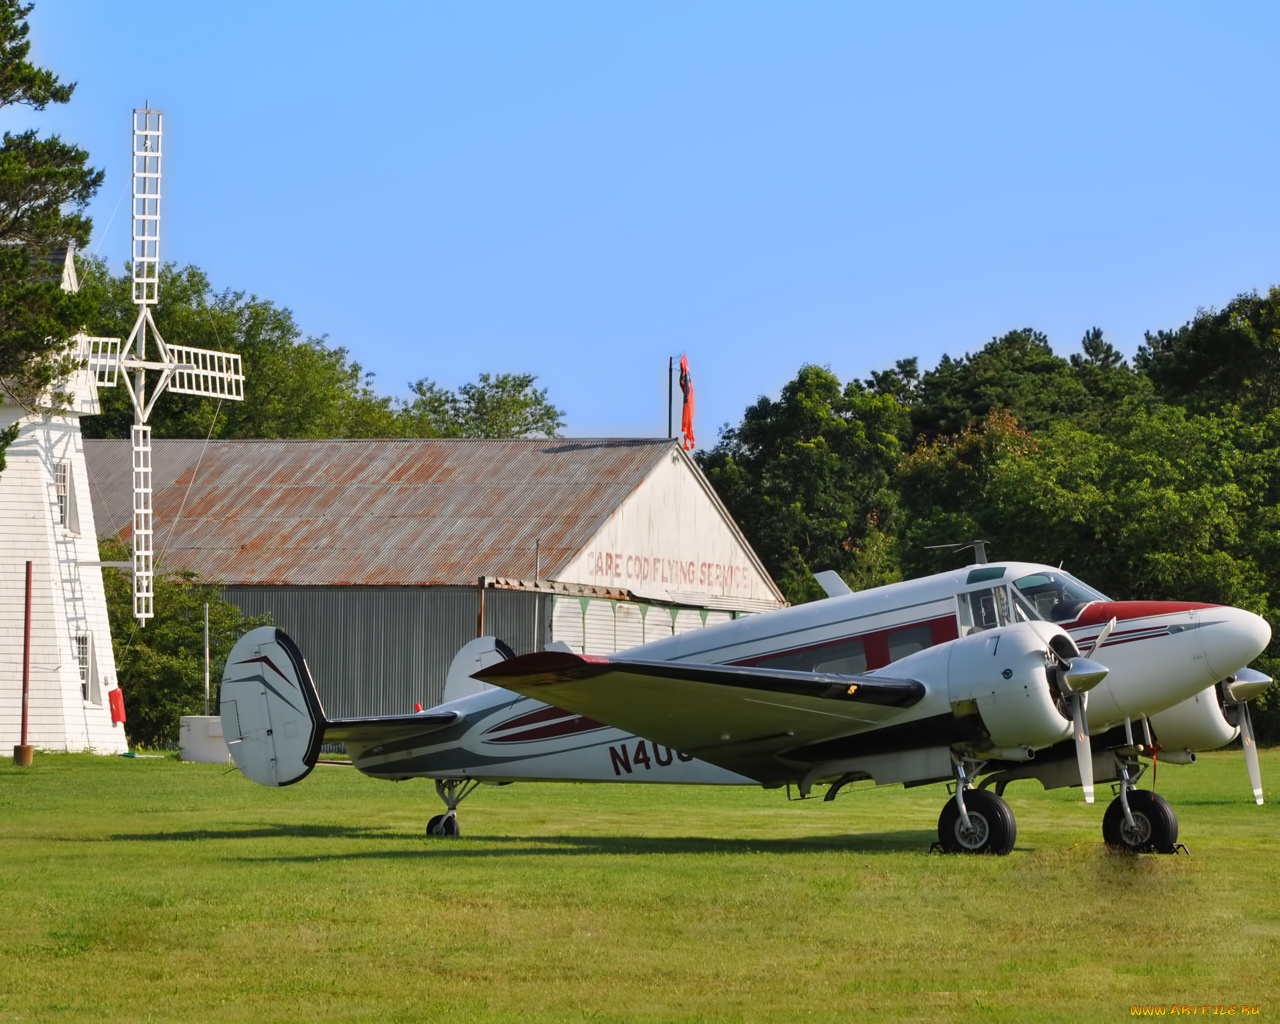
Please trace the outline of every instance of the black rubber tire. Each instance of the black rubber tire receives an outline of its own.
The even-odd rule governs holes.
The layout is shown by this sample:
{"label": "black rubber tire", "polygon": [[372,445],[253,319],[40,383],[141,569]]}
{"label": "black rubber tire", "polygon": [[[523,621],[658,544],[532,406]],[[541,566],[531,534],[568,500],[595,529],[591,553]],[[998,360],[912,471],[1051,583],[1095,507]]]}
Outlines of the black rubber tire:
{"label": "black rubber tire", "polygon": [[1151,791],[1134,789],[1128,793],[1129,806],[1137,828],[1136,832],[1127,826],[1120,798],[1115,798],[1108,806],[1103,817],[1103,835],[1105,843],[1116,849],[1137,853],[1174,853],[1178,836],[1178,823],[1176,815],[1169,803],[1161,796]]}
{"label": "black rubber tire", "polygon": [[446,814],[441,823],[441,835],[448,837],[457,837],[461,834],[458,820],[455,814]]}
{"label": "black rubber tire", "polygon": [[444,834],[440,829],[440,824],[443,819],[444,815],[436,815],[431,818],[426,827],[425,833],[427,838],[435,838]]}
{"label": "black rubber tire", "polygon": [[1016,822],[1011,808],[1002,798],[987,790],[970,789],[964,792],[965,808],[974,829],[966,835],[954,797],[948,800],[941,812],[938,825],[939,842],[945,851],[951,853],[982,853],[1006,855],[1013,849],[1016,839]]}

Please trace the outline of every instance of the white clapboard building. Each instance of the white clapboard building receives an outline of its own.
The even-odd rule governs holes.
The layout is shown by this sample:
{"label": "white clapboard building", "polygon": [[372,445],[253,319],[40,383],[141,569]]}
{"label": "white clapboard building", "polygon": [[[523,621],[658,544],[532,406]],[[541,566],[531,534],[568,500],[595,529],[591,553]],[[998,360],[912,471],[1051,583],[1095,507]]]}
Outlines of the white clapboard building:
{"label": "white clapboard building", "polygon": [[[27,743],[41,750],[117,753],[128,750],[123,726],[113,720],[112,699],[117,683],[86,465],[79,417],[98,412],[95,377],[86,367],[65,384],[71,400],[65,409],[28,412],[8,401],[0,409],[0,431],[19,422],[20,433],[5,451],[6,467],[0,474],[0,750],[19,744],[21,732],[27,561],[32,563],[28,722]],[[63,287],[74,287],[74,268],[68,256]]]}
{"label": "white clapboard building", "polygon": [[[267,613],[300,643],[330,716],[400,713],[440,701],[448,665],[459,648],[480,633],[498,636],[520,654],[558,640],[586,653],[605,653],[786,603],[700,470],[678,442],[665,439],[555,439],[451,439],[245,441],[153,441],[152,476],[156,548],[161,570],[193,570],[249,614]],[[88,441],[87,456],[101,532],[127,539],[131,528],[130,447],[126,441]]]}

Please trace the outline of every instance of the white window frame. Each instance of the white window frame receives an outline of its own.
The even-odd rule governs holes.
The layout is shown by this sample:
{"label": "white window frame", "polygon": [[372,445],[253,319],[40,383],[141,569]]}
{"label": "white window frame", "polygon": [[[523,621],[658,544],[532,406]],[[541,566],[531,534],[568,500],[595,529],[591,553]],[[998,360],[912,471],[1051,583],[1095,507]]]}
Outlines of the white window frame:
{"label": "white window frame", "polygon": [[76,504],[71,463],[67,460],[58,460],[54,466],[54,477],[57,507],[57,522],[72,533],[79,533],[78,513]]}
{"label": "white window frame", "polygon": [[89,704],[101,705],[101,690],[96,661],[96,653],[92,633],[75,634],[74,640],[76,656],[81,680],[82,699]]}

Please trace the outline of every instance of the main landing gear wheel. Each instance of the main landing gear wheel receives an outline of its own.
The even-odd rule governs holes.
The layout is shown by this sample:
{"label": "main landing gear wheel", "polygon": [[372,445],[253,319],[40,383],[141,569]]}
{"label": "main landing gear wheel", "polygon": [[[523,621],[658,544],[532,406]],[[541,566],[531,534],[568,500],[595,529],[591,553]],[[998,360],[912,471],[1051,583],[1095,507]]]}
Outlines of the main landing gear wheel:
{"label": "main landing gear wheel", "polygon": [[1016,838],[1016,823],[1012,810],[1002,798],[987,790],[967,789],[962,795],[970,826],[966,828],[954,797],[945,803],[939,818],[938,831],[940,846],[947,853],[985,853],[1005,855],[1012,851]]}
{"label": "main landing gear wheel", "polygon": [[437,779],[434,784],[437,794],[447,807],[445,813],[430,818],[426,830],[426,838],[441,837],[456,837],[460,835],[460,828],[456,814],[456,808],[460,802],[480,785],[480,781],[473,779]]}
{"label": "main landing gear wheel", "polygon": [[1178,825],[1176,815],[1168,802],[1161,796],[1151,791],[1133,789],[1128,792],[1127,797],[1133,825],[1126,820],[1122,800],[1118,797],[1107,806],[1103,821],[1103,836],[1106,843],[1113,848],[1136,853],[1152,852],[1174,853],[1177,845]]}
{"label": "main landing gear wheel", "polygon": [[455,813],[451,810],[443,814],[434,816],[430,819],[426,829],[427,838],[436,837],[456,837],[460,835],[460,827]]}

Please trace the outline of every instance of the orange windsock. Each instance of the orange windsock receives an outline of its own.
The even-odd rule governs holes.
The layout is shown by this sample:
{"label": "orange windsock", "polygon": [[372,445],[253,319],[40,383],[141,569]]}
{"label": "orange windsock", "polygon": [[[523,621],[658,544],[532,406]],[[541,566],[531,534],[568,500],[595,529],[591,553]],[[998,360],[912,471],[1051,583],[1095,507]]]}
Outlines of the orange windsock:
{"label": "orange windsock", "polygon": [[686,355],[682,354],[680,361],[680,386],[683,393],[682,429],[683,433],[683,448],[689,450],[693,448],[695,443],[693,428],[694,406],[694,394],[691,376]]}

